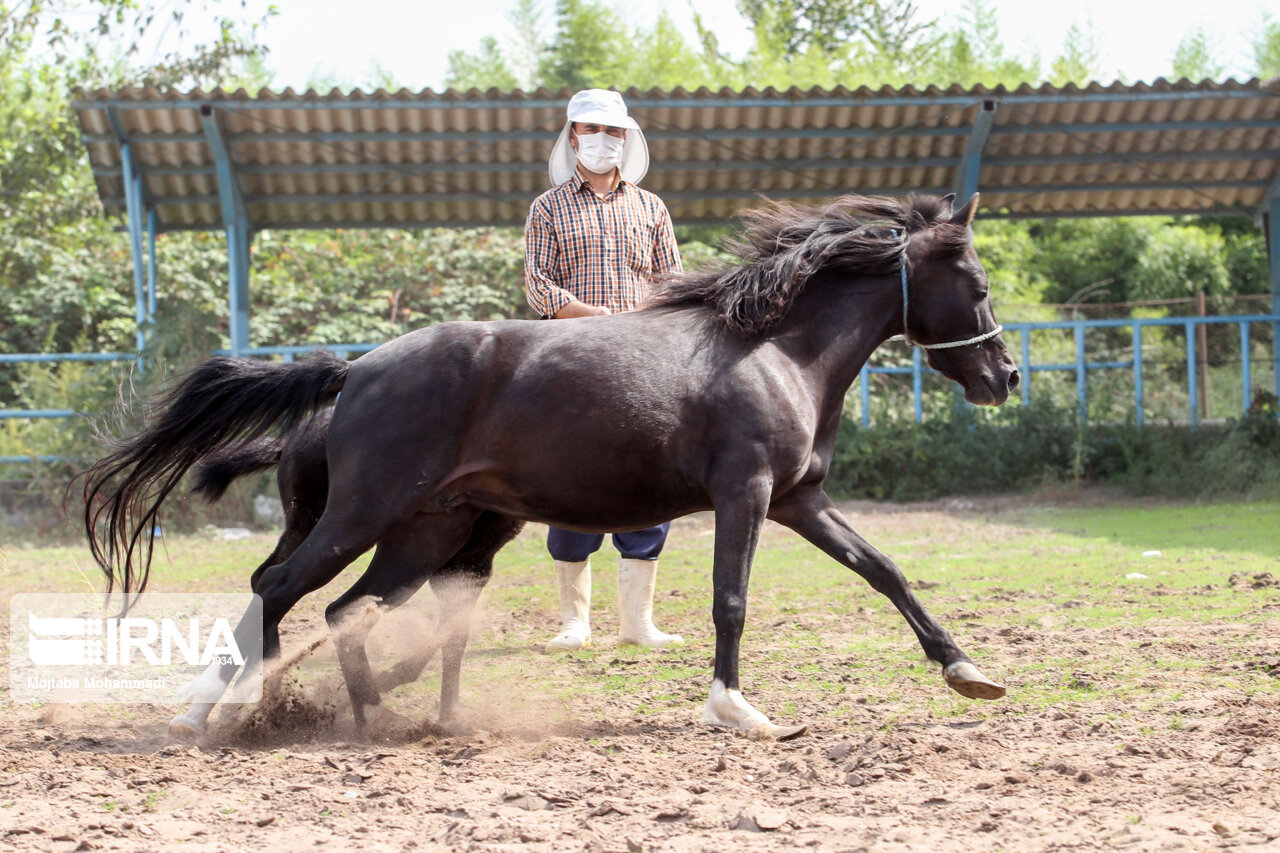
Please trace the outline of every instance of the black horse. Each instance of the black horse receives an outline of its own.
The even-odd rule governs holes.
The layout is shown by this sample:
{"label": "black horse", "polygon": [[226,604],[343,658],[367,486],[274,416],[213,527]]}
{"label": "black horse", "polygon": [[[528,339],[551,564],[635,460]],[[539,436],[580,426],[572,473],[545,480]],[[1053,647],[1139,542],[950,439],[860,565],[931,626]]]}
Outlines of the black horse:
{"label": "black horse", "polygon": [[[948,684],[967,697],[998,698],[1005,689],[985,678],[910,591],[901,572],[852,528],[822,489],[847,391],[871,352],[895,334],[926,348],[930,365],[963,386],[972,404],[1001,405],[1019,380],[991,311],[985,274],[973,248],[971,225],[978,198],[953,213],[951,196],[897,200],[848,196],[820,209],[777,205],[748,213],[738,268],[685,275],[662,288],[646,309],[620,315],[547,323],[520,321],[444,324],[407,334],[349,364],[331,355],[289,365],[216,357],[197,367],[163,400],[150,426],[85,472],[85,522],[93,554],[109,580],[128,591],[144,588],[149,568],[152,530],[162,502],[193,464],[227,444],[251,440],[277,426],[286,432],[341,391],[328,434],[328,498],[322,517],[292,555],[258,574],[255,590],[263,597],[264,636],[238,628],[238,645],[276,653],[278,621],[304,595],[326,584],[363,551],[378,546],[368,570],[328,611],[332,621],[361,598],[400,601],[465,550],[524,519],[585,531],[636,530],[696,511],[715,511],[713,616],[717,635],[714,676],[704,722],[785,738],[803,729],[776,727],[738,691],[738,661],[751,561],[766,516],[790,527],[885,594],[903,614],[929,658],[941,664]],[[379,700],[362,642],[337,644],[355,715]],[[235,674],[231,666],[211,673],[196,699],[208,705]]]}

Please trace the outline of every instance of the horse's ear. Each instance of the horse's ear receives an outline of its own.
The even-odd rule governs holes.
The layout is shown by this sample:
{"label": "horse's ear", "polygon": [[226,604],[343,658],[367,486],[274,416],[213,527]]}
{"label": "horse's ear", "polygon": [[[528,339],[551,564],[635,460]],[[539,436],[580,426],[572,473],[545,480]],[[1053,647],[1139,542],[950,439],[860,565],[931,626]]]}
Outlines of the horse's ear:
{"label": "horse's ear", "polygon": [[943,206],[944,213],[942,213],[941,218],[948,220],[951,218],[954,207],[954,202],[956,197],[956,193],[949,193],[940,197],[940,201]]}
{"label": "horse's ear", "polygon": [[[980,194],[975,192],[965,205],[951,214],[950,221],[967,227],[971,225],[977,211]],[[950,197],[954,198],[954,194]]]}

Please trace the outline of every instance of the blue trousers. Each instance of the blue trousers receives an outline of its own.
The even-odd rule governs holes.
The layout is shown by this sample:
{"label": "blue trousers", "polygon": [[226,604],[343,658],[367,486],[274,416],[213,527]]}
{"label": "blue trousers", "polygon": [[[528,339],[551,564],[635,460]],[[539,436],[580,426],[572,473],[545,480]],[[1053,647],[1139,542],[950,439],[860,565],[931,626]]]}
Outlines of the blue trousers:
{"label": "blue trousers", "polygon": [[[566,562],[582,562],[602,546],[604,535],[575,532],[554,527],[549,527],[547,542],[548,550],[553,559]],[[668,522],[651,528],[612,535],[613,544],[624,558],[656,561],[663,548],[670,526]]]}

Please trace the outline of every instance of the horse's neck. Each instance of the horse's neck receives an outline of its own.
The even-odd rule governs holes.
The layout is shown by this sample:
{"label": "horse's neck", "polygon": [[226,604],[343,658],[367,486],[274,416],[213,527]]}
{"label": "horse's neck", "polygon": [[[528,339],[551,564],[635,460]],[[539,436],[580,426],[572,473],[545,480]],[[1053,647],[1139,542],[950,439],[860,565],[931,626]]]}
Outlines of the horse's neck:
{"label": "horse's neck", "polygon": [[814,387],[819,387],[841,401],[872,352],[891,335],[896,334],[901,323],[901,302],[892,277],[844,278],[829,277],[812,282],[797,300],[784,323],[780,339],[812,378]]}

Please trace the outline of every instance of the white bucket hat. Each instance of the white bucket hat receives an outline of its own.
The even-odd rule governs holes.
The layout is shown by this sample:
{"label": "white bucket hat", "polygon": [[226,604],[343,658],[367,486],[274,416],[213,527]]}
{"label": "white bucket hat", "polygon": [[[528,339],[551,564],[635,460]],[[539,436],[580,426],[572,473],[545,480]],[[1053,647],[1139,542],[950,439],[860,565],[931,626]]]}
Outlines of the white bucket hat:
{"label": "white bucket hat", "polygon": [[577,158],[569,140],[572,122],[589,123],[628,129],[619,169],[622,179],[634,184],[643,179],[649,167],[649,155],[646,141],[637,123],[628,115],[626,106],[620,94],[612,90],[588,89],[577,93],[569,100],[566,123],[553,148],[548,165],[552,186],[558,186],[571,179],[576,173]]}

